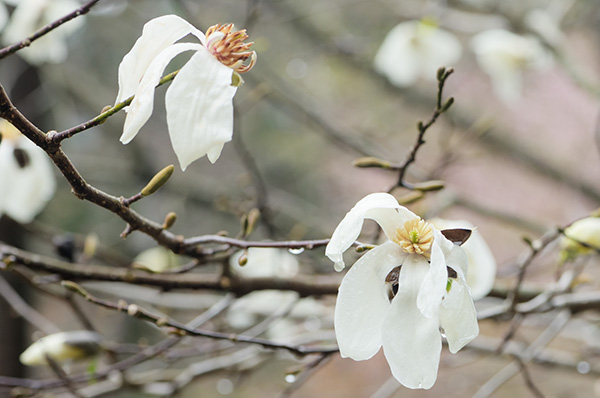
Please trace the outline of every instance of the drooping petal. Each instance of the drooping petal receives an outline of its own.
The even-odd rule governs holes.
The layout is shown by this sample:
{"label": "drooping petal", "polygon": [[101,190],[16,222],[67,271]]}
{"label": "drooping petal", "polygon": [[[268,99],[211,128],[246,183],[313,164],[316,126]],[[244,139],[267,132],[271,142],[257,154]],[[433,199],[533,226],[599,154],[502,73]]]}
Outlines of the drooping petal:
{"label": "drooping petal", "polygon": [[452,280],[452,284],[450,290],[444,299],[440,308],[439,318],[441,326],[444,330],[448,344],[451,353],[456,353],[479,334],[476,312],[468,286],[464,282],[463,276],[459,272],[459,277]]}
{"label": "drooping petal", "polygon": [[334,321],[336,337],[342,357],[349,357],[355,360],[367,360],[377,353],[381,346],[382,326],[390,305],[385,282],[386,275],[395,267],[401,264],[406,255],[402,252],[399,246],[390,241],[369,251],[352,266],[344,278],[340,286],[335,308]]}
{"label": "drooping petal", "polygon": [[437,377],[441,347],[441,338],[439,330],[439,320],[437,314],[431,317],[424,316],[417,306],[417,298],[422,284],[429,270],[429,266],[424,256],[410,255],[405,260],[400,272],[398,292],[392,301],[388,314],[383,324],[382,340],[384,353],[394,377],[405,386],[414,389],[419,388],[428,389],[432,387]]}
{"label": "drooping petal", "polygon": [[393,236],[397,228],[402,227],[406,221],[418,217],[409,210],[399,205],[397,201],[392,195],[385,193],[374,193],[366,196],[357,203],[345,216],[335,230],[329,243],[326,248],[326,256],[332,260],[335,264],[335,270],[340,271],[344,268],[345,264],[343,260],[343,252],[348,249],[360,234],[364,219],[373,219],[380,225],[388,237]]}
{"label": "drooping petal", "polygon": [[438,229],[457,228],[466,228],[471,229],[472,233],[468,240],[461,246],[468,258],[468,270],[463,268],[463,272],[466,276],[467,283],[471,290],[471,297],[476,301],[486,296],[491,290],[495,281],[496,271],[496,261],[489,247],[482,236],[472,223],[461,220],[448,220],[436,219],[431,221]]}
{"label": "drooping petal", "polygon": [[417,299],[417,306],[424,316],[429,317],[434,317],[437,315],[442,299],[444,295],[448,276],[446,259],[441,245],[446,245],[448,241],[438,230],[434,230],[434,242],[431,249],[431,255],[428,270],[421,285]]}
{"label": "drooping petal", "polygon": [[233,105],[232,100],[237,88],[231,85],[232,81],[233,70],[221,63],[203,47],[186,63],[167,91],[166,98],[167,120],[172,144],[183,171],[192,162],[210,152],[212,157],[211,162],[216,161],[223,144],[231,140],[233,132]]}
{"label": "drooping petal", "polygon": [[119,91],[115,103],[118,103],[126,99],[135,94],[137,87],[149,66],[158,55],[165,49],[169,47],[174,43],[189,34],[193,34],[203,42],[204,40],[204,34],[186,21],[179,17],[174,15],[166,15],[151,20],[144,25],[142,33],[130,51],[125,56],[119,66],[118,78],[119,82]]}
{"label": "drooping petal", "polygon": [[[44,152],[24,137],[19,137],[15,143],[13,139],[4,139],[0,145],[0,169],[2,188],[0,195],[0,214],[5,213],[17,221],[23,223],[30,223],[52,197],[55,191],[56,184],[52,169],[52,164]],[[22,158],[19,162],[17,156]]]}
{"label": "drooping petal", "polygon": [[172,59],[181,52],[203,48],[200,44],[188,43],[177,43],[165,49],[157,55],[147,69],[135,91],[135,97],[129,106],[127,115],[125,120],[123,133],[120,139],[123,144],[129,143],[137,134],[141,128],[151,116],[154,103],[154,96],[155,88],[159,81],[165,68]]}

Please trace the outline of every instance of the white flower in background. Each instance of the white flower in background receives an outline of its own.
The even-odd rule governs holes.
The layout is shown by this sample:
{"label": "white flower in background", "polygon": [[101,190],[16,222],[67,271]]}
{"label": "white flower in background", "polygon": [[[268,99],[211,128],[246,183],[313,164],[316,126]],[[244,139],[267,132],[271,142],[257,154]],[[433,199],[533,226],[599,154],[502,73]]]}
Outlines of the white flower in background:
{"label": "white flower in background", "polygon": [[82,359],[90,357],[96,354],[100,351],[102,338],[98,333],[86,330],[61,332],[45,336],[35,342],[31,345],[21,354],[19,359],[22,364],[30,366],[43,365],[48,365],[46,356],[58,362],[62,362]]}
{"label": "white flower in background", "polygon": [[428,220],[437,228],[441,230],[459,228],[470,229],[472,232],[468,240],[461,246],[466,253],[469,261],[468,270],[466,277],[467,283],[471,290],[471,296],[473,300],[478,300],[486,296],[492,290],[496,275],[496,261],[489,247],[482,236],[477,230],[474,225],[467,221],[461,220],[448,220],[435,218],[437,219]]}
{"label": "white flower in background", "polygon": [[475,54],[478,64],[483,71],[490,76],[494,91],[503,101],[510,102],[518,99],[521,95],[523,74],[524,70],[548,67],[553,62],[549,53],[536,38],[523,36],[501,29],[494,29],[479,33],[471,39],[471,47]]}
{"label": "white flower in background", "polygon": [[569,227],[565,228],[564,233],[560,241],[561,253],[560,253],[562,261],[572,260],[581,255],[596,253],[600,250],[600,217],[587,217],[573,222]]}
{"label": "white flower in background", "polygon": [[[33,34],[37,30],[77,9],[81,4],[74,0],[13,0],[9,3],[17,5],[3,33],[3,42],[8,45],[18,42]],[[30,64],[41,64],[45,62],[59,63],[65,61],[68,55],[67,38],[84,25],[85,16],[79,16],[57,28],[31,43],[31,45],[17,52]]]}
{"label": "white flower in background", "polygon": [[[249,248],[247,254],[247,263],[243,266],[239,266],[239,259],[243,254],[243,250],[230,258],[230,266],[237,275],[248,278],[274,277],[283,278],[292,278],[298,273],[298,261],[296,257],[285,250],[272,248]],[[299,299],[298,293],[290,291],[265,290],[252,292],[236,300],[229,309],[227,317],[231,326],[242,329],[255,325],[261,316],[267,316],[290,305]]]}
{"label": "white flower in background", "polygon": [[[152,114],[155,88],[163,74],[164,69],[175,56],[186,51],[194,51],[193,55],[181,69],[168,88],[166,94],[167,123],[172,145],[183,170],[193,161],[205,155],[213,163],[218,159],[225,143],[231,140],[233,131],[233,100],[240,79],[238,74],[252,69],[256,59],[256,53],[248,50],[252,43],[242,43],[247,37],[244,30],[232,33],[232,25],[216,25],[208,29],[206,35],[181,18],[174,15],[166,15],[152,20],[145,24],[142,34],[128,54],[123,59],[119,67],[119,92],[115,103],[121,102],[135,94],[132,102],[126,109],[127,115],[121,140],[125,145],[133,139]],[[201,43],[175,43],[190,34],[196,37]]]}
{"label": "white flower in background", "polygon": [[359,237],[364,219],[374,219],[381,227],[389,240],[366,253],[350,269],[340,285],[334,316],[335,331],[341,355],[356,360],[366,360],[375,355],[382,346],[393,375],[401,383],[410,388],[431,388],[436,380],[442,343],[440,327],[446,337],[450,352],[455,353],[479,334],[475,310],[465,278],[468,260],[462,248],[454,244],[435,228],[398,203],[394,197],[385,193],[374,193],[363,198],[347,214],[335,230],[325,253],[334,262],[338,271],[344,268],[343,253]]}
{"label": "white flower in background", "polygon": [[437,69],[442,66],[449,66],[459,61],[462,51],[462,47],[458,39],[451,33],[438,27],[430,21],[412,21],[400,23],[390,31],[379,48],[374,60],[375,69],[380,73],[388,78],[391,83],[397,86],[404,87],[413,84],[421,77],[435,81]]}
{"label": "white flower in background", "polygon": [[34,218],[44,207],[54,194],[56,185],[52,169],[52,164],[44,152],[20,133],[17,129],[4,119],[0,119],[0,215],[5,214],[17,221],[23,223],[31,222]]}

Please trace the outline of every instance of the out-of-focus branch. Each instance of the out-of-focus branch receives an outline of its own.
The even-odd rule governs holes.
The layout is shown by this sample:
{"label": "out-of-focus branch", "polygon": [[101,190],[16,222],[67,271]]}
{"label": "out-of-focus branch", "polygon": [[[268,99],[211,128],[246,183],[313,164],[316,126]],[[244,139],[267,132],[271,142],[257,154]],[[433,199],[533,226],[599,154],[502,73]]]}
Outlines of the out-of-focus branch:
{"label": "out-of-focus branch", "polygon": [[290,279],[268,278],[258,278],[244,279],[235,277],[223,278],[217,275],[195,274],[152,274],[139,270],[89,264],[75,264],[29,253],[4,244],[0,243],[0,261],[4,262],[6,266],[21,265],[31,269],[57,274],[69,279],[80,281],[93,280],[125,282],[129,283],[156,286],[166,289],[201,289],[233,292],[240,296],[256,290],[285,290],[296,291],[302,296],[316,295],[315,296],[336,294],[339,286],[338,277],[334,283],[330,277],[327,282],[319,282],[324,278],[300,278]]}
{"label": "out-of-focus branch", "polygon": [[0,50],[0,60],[30,45],[36,40],[67,22],[82,15],[87,14],[94,5],[101,0],[90,0],[79,8],[47,25],[35,32],[35,33],[19,42]]}
{"label": "out-of-focus branch", "polygon": [[135,304],[117,303],[95,297],[90,294],[77,284],[70,282],[63,282],[64,286],[83,296],[87,300],[102,307],[126,313],[130,316],[152,322],[161,327],[169,327],[186,335],[204,337],[241,343],[247,343],[259,345],[271,349],[284,349],[301,356],[316,353],[333,353],[338,351],[337,347],[332,348],[328,347],[317,347],[295,346],[287,344],[275,342],[261,338],[251,337],[229,333],[225,333],[196,329],[162,316],[153,314],[149,311],[142,308]]}
{"label": "out-of-focus branch", "polygon": [[60,332],[60,329],[49,320],[29,305],[23,299],[1,275],[0,277],[0,294],[11,308],[28,322],[35,327],[47,334]]}

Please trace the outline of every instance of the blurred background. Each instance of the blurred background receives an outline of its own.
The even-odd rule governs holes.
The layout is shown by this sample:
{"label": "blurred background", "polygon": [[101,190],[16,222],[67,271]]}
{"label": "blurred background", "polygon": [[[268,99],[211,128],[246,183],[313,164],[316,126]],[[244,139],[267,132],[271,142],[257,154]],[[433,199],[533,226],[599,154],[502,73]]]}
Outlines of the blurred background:
{"label": "blurred background", "polygon": [[[346,212],[365,194],[388,191],[397,183],[398,173],[382,169],[353,167],[353,160],[370,155],[400,165],[416,141],[418,120],[429,120],[436,103],[435,71],[439,65],[455,68],[444,89],[444,97],[454,97],[454,105],[426,132],[425,143],[405,178],[409,181],[445,180],[444,190],[427,193],[407,207],[423,217],[469,220],[487,241],[498,264],[495,291],[475,304],[481,311],[497,305],[515,283],[521,261],[530,251],[523,237],[531,239],[590,214],[600,204],[599,129],[600,63],[600,5],[594,0],[516,1],[456,0],[438,1],[340,0],[328,1],[244,0],[100,1],[64,39],[69,52],[59,63],[16,55],[1,60],[0,80],[18,109],[44,131],[63,130],[93,118],[117,98],[117,67],[150,19],[167,14],[178,14],[203,31],[213,24],[232,22],[239,29],[246,28],[259,59],[235,97],[235,134],[214,166],[204,157],[182,172],[178,166],[165,188],[133,205],[135,211],[160,223],[171,210],[180,216],[172,231],[188,238],[225,231],[234,237],[240,229],[240,218],[254,208],[261,209],[261,219],[250,240],[322,239],[329,237]],[[598,313],[593,310],[570,315],[551,342],[531,348],[532,363],[521,368],[509,352],[522,352],[563,318],[561,311],[480,321],[481,336],[455,356],[444,349],[437,384],[429,391],[411,391],[396,383],[381,352],[368,362],[357,362],[334,355],[295,357],[291,353],[198,338],[189,339],[124,372],[112,374],[113,390],[82,390],[82,396],[133,397],[160,396],[426,397],[511,396],[600,397]],[[169,291],[107,282],[87,282],[82,285],[100,297],[125,300],[185,322],[215,306],[226,308],[203,328],[239,333],[260,324],[257,335],[302,344],[335,345],[332,324],[334,297],[267,296],[248,303],[211,291]],[[88,183],[115,196],[132,197],[163,166],[177,163],[167,135],[163,86],[157,89],[153,116],[129,145],[120,144],[124,113],[63,143],[63,149]],[[73,196],[67,182],[57,174],[57,192],[34,222],[22,226],[4,216],[0,225],[1,240],[31,252],[57,257],[57,247],[73,244],[77,253],[92,239],[105,254],[93,262],[127,267],[138,254],[155,246],[154,240],[137,231],[122,240],[123,221],[107,211]],[[93,328],[120,349],[93,362],[98,369],[166,338],[163,330],[65,294],[55,278],[32,272],[26,276],[7,271],[1,274],[25,301],[62,330]],[[2,320],[0,349],[2,375],[31,378],[56,378],[47,367],[21,367],[16,356],[43,332],[23,321],[6,302],[8,287],[0,287]],[[309,275],[339,282],[322,247],[297,253],[281,252],[275,264],[292,263],[293,273],[276,267],[275,276]],[[556,242],[552,242],[528,265],[524,286],[540,292],[557,280],[562,271]],[[422,24],[397,49],[397,70],[374,66],[374,60],[388,34],[398,23]],[[577,260],[581,291],[598,291],[598,257]],[[433,30],[452,36],[450,63],[431,66],[445,51],[428,42]],[[166,388],[167,382],[192,369],[202,369],[175,392]],[[400,84],[395,77],[407,63],[421,71]],[[189,272],[217,274],[219,265],[211,262]],[[514,33],[487,41],[479,35],[490,30]],[[178,69],[190,56],[183,53],[169,65],[166,72]],[[74,364],[70,372],[85,372],[90,362]],[[411,192],[400,188],[392,192],[400,199]],[[15,18],[15,2],[7,2],[7,12]],[[368,224],[363,236],[373,236],[374,224]],[[57,390],[54,396],[72,396],[71,392]],[[500,344],[509,333],[511,344]]]}

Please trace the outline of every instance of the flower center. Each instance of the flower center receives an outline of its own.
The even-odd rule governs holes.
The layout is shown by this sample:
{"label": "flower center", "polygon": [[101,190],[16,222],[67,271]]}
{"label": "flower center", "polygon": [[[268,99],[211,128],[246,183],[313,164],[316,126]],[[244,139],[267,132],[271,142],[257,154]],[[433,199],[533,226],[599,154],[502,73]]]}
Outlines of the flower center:
{"label": "flower center", "polygon": [[410,254],[425,254],[430,251],[433,241],[433,226],[421,219],[416,218],[406,222],[402,228],[398,228],[392,240],[396,243],[401,246],[404,251]]}
{"label": "flower center", "polygon": [[[238,31],[232,32],[233,24],[222,25],[219,24],[209,27],[206,33],[206,46],[210,53],[214,55],[220,62],[240,73],[248,72],[254,65],[256,61],[256,51],[248,51],[254,42],[244,43],[248,36],[245,29]],[[249,59],[249,63],[244,65],[244,62]]]}

